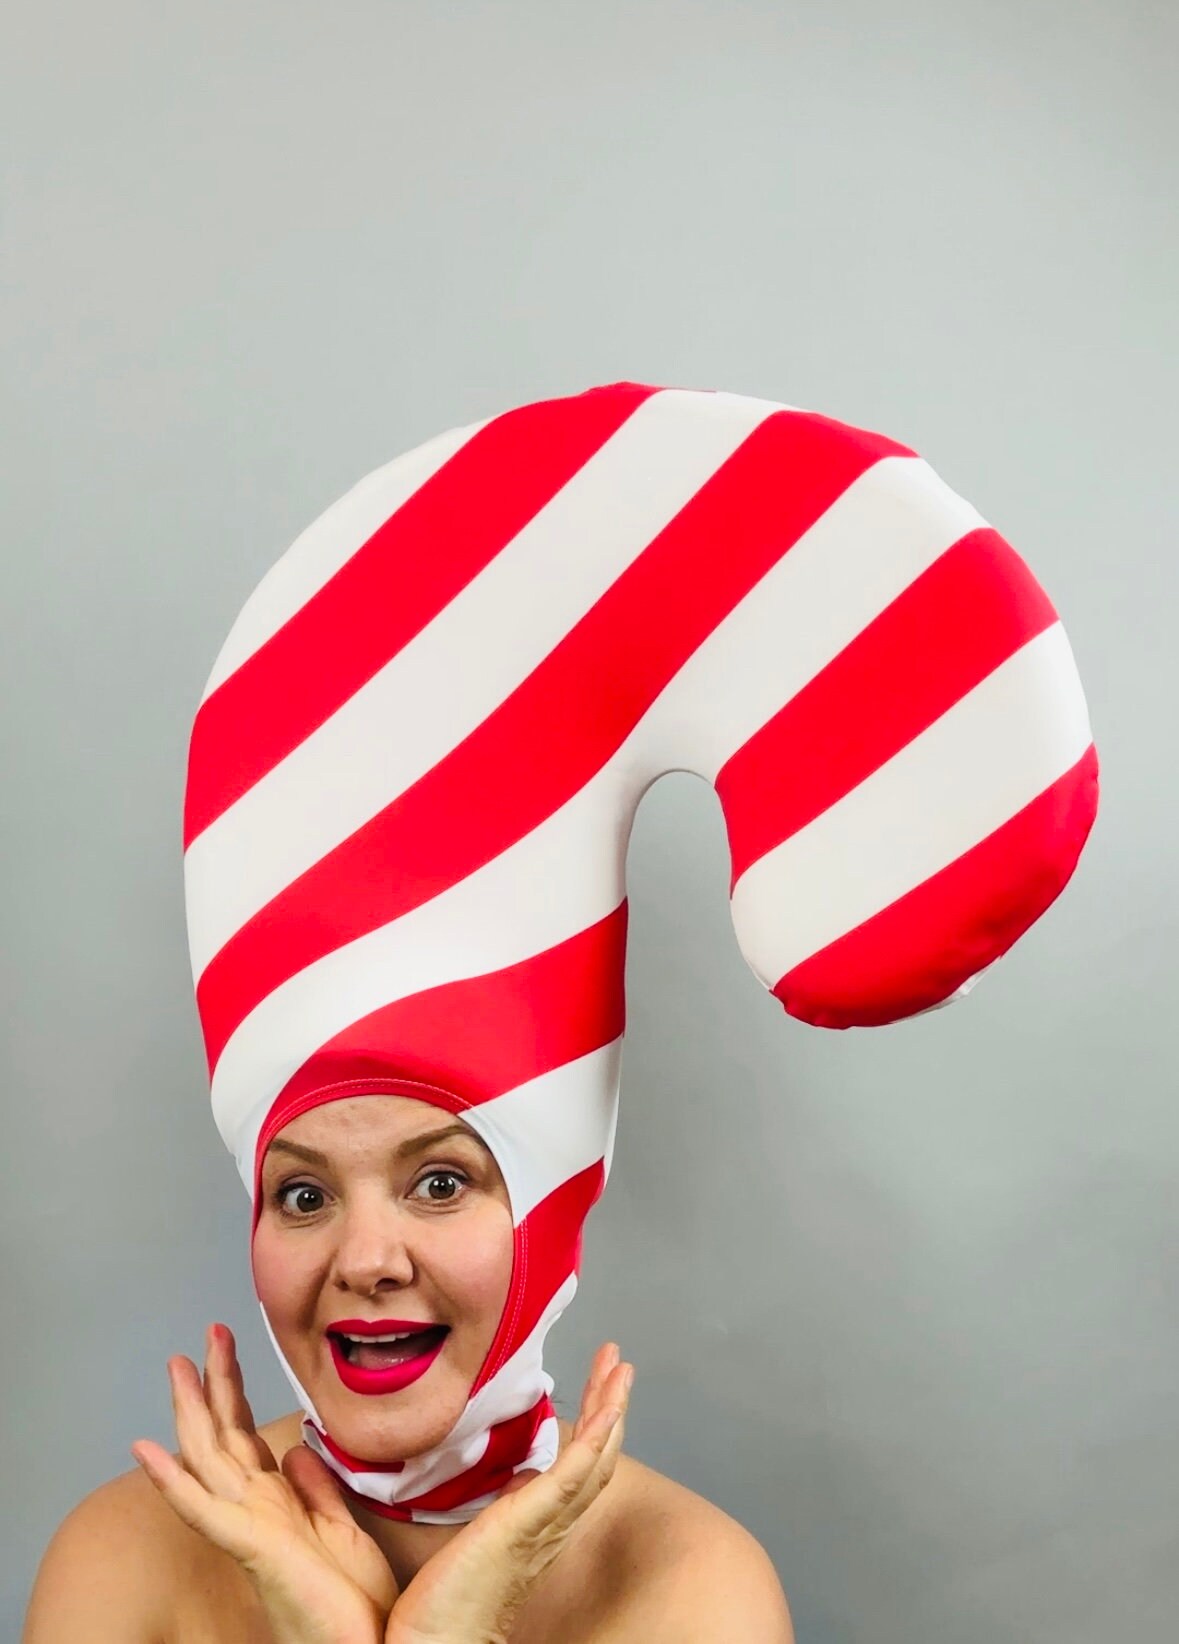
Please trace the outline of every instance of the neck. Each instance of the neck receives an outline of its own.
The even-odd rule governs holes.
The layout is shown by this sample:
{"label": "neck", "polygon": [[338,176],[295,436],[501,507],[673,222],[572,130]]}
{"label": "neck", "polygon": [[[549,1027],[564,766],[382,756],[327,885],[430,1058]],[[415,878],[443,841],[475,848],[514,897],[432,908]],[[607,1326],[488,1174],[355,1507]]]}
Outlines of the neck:
{"label": "neck", "polygon": [[[403,1522],[386,1518],[371,1511],[362,1504],[345,1497],[348,1508],[355,1522],[374,1542],[384,1554],[400,1590],[404,1589],[427,1561],[467,1526],[463,1525],[441,1525]],[[295,1411],[283,1419],[283,1449],[301,1443],[301,1412]],[[558,1418],[560,1441],[558,1455],[563,1453],[573,1436],[572,1424]],[[281,1462],[281,1453],[276,1449],[276,1458]]]}

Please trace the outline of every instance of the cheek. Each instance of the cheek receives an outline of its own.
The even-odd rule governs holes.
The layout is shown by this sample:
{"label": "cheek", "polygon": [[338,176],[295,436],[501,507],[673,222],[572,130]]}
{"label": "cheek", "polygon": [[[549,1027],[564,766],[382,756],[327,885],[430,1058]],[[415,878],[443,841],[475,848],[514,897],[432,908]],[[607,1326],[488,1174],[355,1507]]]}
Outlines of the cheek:
{"label": "cheek", "polygon": [[489,1207],[487,1215],[479,1218],[479,1226],[455,1227],[456,1236],[449,1254],[455,1292],[462,1295],[471,1309],[495,1311],[502,1309],[510,1284],[513,1262],[513,1229],[510,1215],[504,1206],[496,1204]]}
{"label": "cheek", "polygon": [[285,1308],[293,1308],[297,1303],[301,1288],[300,1253],[299,1248],[291,1248],[293,1241],[278,1239],[264,1215],[259,1221],[252,1245],[252,1268],[256,1293],[272,1323],[282,1316]]}

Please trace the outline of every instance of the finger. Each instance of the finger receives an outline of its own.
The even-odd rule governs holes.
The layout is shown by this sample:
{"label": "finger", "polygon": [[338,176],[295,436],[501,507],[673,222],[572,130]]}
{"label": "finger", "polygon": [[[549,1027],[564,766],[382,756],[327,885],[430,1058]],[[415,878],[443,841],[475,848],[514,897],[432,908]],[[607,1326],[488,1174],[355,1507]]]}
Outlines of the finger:
{"label": "finger", "polygon": [[[603,1346],[595,1356],[583,1398],[578,1420],[574,1429],[574,1438],[583,1437],[591,1421],[605,1409],[608,1399],[616,1408],[620,1406],[625,1410],[629,1392],[625,1379],[628,1372],[633,1376],[633,1366],[625,1363],[616,1363],[613,1371],[607,1371],[612,1356],[616,1359],[618,1351],[616,1344],[610,1343]],[[539,1469],[531,1468],[519,1471],[501,1491],[501,1495],[512,1495],[541,1474]],[[615,1441],[615,1454],[620,1447],[622,1434]]]}
{"label": "finger", "polygon": [[598,1457],[594,1474],[600,1477],[599,1488],[603,1488],[613,1472],[623,1442],[628,1394],[624,1388],[621,1393],[613,1395],[611,1402],[603,1405],[592,1420],[587,1437],[598,1450]]}
{"label": "finger", "polygon": [[189,1471],[210,1493],[231,1501],[239,1501],[244,1493],[245,1471],[240,1463],[221,1446],[205,1396],[201,1378],[193,1362],[181,1354],[167,1360],[176,1427],[181,1453]]}
{"label": "finger", "polygon": [[629,1405],[630,1384],[633,1380],[633,1367],[624,1361],[614,1368],[603,1387],[599,1405],[574,1434],[574,1438],[587,1442],[597,1451],[597,1460],[586,1475],[575,1500],[579,1512],[606,1486],[612,1476],[624,1441],[625,1418]]}
{"label": "finger", "polygon": [[610,1342],[596,1357],[584,1395],[578,1421],[575,1427],[575,1436],[581,1435],[589,1421],[609,1404],[624,1404],[626,1377],[629,1371],[633,1379],[633,1366],[619,1359],[617,1345]]}
{"label": "finger", "polygon": [[295,1489],[308,1512],[315,1512],[332,1521],[351,1526],[355,1523],[336,1476],[317,1453],[303,1442],[290,1448],[283,1456],[281,1471]]}
{"label": "finger", "polygon": [[207,1348],[204,1390],[220,1443],[247,1472],[275,1470],[276,1464],[270,1449],[257,1433],[251,1408],[248,1401],[231,1331],[226,1326],[214,1324],[206,1332]]}
{"label": "finger", "polygon": [[215,1418],[251,1436],[257,1432],[246,1392],[232,1334],[227,1326],[214,1324],[207,1330],[206,1383],[213,1395],[211,1401]]}
{"label": "finger", "polygon": [[577,1489],[570,1497],[570,1510],[574,1517],[580,1516],[606,1487],[614,1473],[623,1442],[625,1425],[625,1409],[615,1403],[604,1406],[596,1413],[584,1438],[594,1450],[595,1458]]}
{"label": "finger", "polygon": [[561,1532],[579,1517],[604,1488],[613,1472],[618,1447],[614,1435],[622,1420],[613,1407],[606,1407],[596,1413],[581,1436],[572,1441],[551,1469],[541,1475],[540,1483],[545,1487],[547,1500],[541,1502],[539,1489],[534,1496],[535,1508],[524,1531],[525,1535],[537,1535],[547,1528]]}
{"label": "finger", "polygon": [[582,1425],[581,1433],[575,1433],[566,1454],[574,1442],[586,1445],[602,1456],[612,1440],[616,1445],[618,1441],[614,1437],[614,1427],[623,1413],[621,1397],[616,1396],[612,1402],[602,1402]]}
{"label": "finger", "polygon": [[611,1366],[617,1363],[618,1348],[616,1343],[606,1343],[599,1348],[592,1362],[589,1376],[584,1388],[574,1433],[582,1432],[585,1425],[601,1405],[601,1395],[602,1389],[611,1371]]}
{"label": "finger", "polygon": [[250,1516],[247,1510],[235,1503],[213,1495],[162,1446],[150,1440],[137,1440],[131,1447],[131,1453],[158,1491],[186,1524],[238,1559],[252,1555],[255,1545],[249,1530]]}
{"label": "finger", "polygon": [[592,1417],[581,1435],[573,1439],[551,1468],[539,1475],[517,1494],[510,1495],[511,1507],[505,1514],[505,1529],[509,1539],[520,1544],[531,1544],[561,1535],[576,1521],[611,1479],[621,1441],[620,1434],[625,1414],[614,1406],[606,1406]]}
{"label": "finger", "polygon": [[591,1369],[590,1386],[599,1394],[620,1362],[620,1350],[617,1342],[608,1342],[599,1350]]}
{"label": "finger", "polygon": [[541,1475],[541,1469],[532,1467],[522,1469],[513,1475],[500,1493],[505,1496],[513,1494]]}
{"label": "finger", "polygon": [[617,1342],[608,1342],[598,1349],[591,1372],[591,1381],[600,1386],[606,1380],[613,1369],[620,1361],[620,1350]]}

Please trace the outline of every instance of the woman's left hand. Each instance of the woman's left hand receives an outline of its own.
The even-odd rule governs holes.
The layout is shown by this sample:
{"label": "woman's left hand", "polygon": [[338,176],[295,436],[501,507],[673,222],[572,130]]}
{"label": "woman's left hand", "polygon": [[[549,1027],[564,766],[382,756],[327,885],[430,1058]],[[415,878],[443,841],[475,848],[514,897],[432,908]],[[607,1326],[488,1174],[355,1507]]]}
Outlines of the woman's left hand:
{"label": "woman's left hand", "polygon": [[[619,1362],[617,1346],[608,1342],[596,1354],[571,1442],[549,1470],[527,1469],[516,1475],[497,1500],[425,1563],[393,1605],[384,1644],[486,1644],[487,1639],[505,1639],[524,1604],[564,1548],[576,1523],[610,1482],[620,1450],[633,1366]],[[612,1427],[608,1424],[611,1411],[619,1412]]]}

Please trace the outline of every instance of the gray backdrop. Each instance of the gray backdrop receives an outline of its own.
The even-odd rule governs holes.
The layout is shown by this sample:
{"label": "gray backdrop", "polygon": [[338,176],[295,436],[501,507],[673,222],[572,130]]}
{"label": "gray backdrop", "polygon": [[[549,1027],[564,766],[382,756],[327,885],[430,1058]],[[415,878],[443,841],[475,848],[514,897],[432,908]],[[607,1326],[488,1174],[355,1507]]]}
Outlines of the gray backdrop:
{"label": "gray backdrop", "polygon": [[740,1518],[773,1555],[803,1644],[1161,1644],[1174,1638],[1179,1604],[1176,1250],[1174,617],[1175,117],[1167,102],[1179,31],[1161,2],[805,4],[616,0],[461,3],[65,0],[24,9],[7,31],[4,627],[4,1170],[3,1634],[15,1635],[42,1550],[66,1511],[100,1482],[135,1467],[128,1445],[141,1435],[175,1447],[165,1358],[200,1355],[208,1321],[234,1326],[259,1420],[293,1408],[248,1280],[248,1200],[210,1114],[183,924],[180,815],[188,726],[215,654],[247,593],[303,527],[366,472],[437,433],[527,401],[621,379],[766,395],[888,433],[912,445],[1024,555],[1061,613],[1086,686],[1102,768],[1103,810],[1065,894],[965,1002],[893,1028],[830,1034],[791,1022],[745,969],[728,924],[723,819],[709,787],[678,772],[642,804],[630,853],[629,1029],[614,1176],[587,1226],[581,1294],[549,1342],[561,1413],[572,1416],[594,1347],[612,1337],[637,1367],[627,1448]]}

